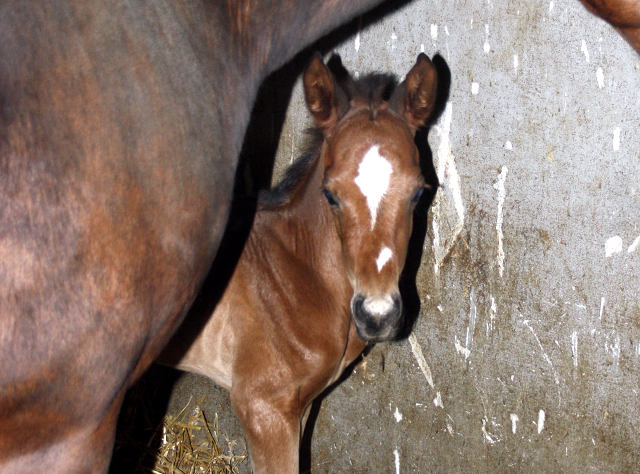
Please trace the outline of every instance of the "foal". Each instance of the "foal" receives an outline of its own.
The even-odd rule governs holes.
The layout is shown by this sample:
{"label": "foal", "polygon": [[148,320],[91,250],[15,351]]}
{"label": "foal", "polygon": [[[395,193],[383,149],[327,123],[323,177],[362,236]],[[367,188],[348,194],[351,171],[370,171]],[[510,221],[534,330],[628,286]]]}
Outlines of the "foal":
{"label": "foal", "polygon": [[[297,473],[300,437],[313,399],[340,376],[346,366],[362,352],[368,342],[385,341],[396,336],[402,321],[402,306],[397,282],[404,263],[412,227],[412,212],[425,186],[413,134],[429,118],[435,99],[437,74],[430,60],[422,53],[404,81],[398,88],[392,76],[376,74],[357,81],[348,76],[336,79],[317,55],[303,75],[306,104],[318,127],[320,139],[315,152],[293,164],[282,184],[262,197],[244,250],[221,300],[187,352],[180,358],[169,346],[162,361],[181,369],[205,375],[231,391],[231,400],[245,430],[255,473]],[[172,345],[180,345],[179,332]]]}

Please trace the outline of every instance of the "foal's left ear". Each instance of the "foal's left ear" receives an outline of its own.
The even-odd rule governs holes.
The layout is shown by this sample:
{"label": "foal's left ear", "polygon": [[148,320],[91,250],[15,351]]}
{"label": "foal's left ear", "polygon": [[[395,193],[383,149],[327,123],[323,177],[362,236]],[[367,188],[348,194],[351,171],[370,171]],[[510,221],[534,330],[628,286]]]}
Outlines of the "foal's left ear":
{"label": "foal's left ear", "polygon": [[436,70],[429,58],[424,53],[420,53],[417,59],[416,63],[407,75],[404,81],[397,87],[392,96],[390,102],[391,107],[401,114],[405,119],[413,132],[424,125],[432,112],[434,107],[436,96],[438,79]]}
{"label": "foal's left ear", "polygon": [[330,134],[337,122],[338,118],[338,112],[335,106],[335,97],[336,93],[334,79],[331,73],[324,64],[320,55],[316,53],[310,64],[304,73],[303,82],[305,97],[308,108],[314,120],[325,135]]}

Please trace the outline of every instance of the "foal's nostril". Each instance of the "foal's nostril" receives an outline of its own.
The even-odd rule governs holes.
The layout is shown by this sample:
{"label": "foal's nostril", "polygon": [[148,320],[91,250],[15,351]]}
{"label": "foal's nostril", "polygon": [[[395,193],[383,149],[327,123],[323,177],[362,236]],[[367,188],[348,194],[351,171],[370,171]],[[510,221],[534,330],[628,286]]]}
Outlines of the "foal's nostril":
{"label": "foal's nostril", "polygon": [[390,339],[396,335],[400,325],[402,310],[402,301],[398,294],[387,295],[381,298],[369,297],[360,294],[356,294],[352,301],[352,311],[360,337],[365,340],[374,341],[378,341]]}

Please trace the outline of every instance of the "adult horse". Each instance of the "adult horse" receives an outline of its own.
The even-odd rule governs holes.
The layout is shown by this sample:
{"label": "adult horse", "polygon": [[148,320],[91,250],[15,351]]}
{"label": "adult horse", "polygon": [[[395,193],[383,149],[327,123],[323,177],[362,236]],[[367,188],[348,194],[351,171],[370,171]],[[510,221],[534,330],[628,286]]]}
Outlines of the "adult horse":
{"label": "adult horse", "polygon": [[413,134],[429,118],[435,102],[438,74],[426,55],[422,54],[399,87],[390,75],[371,74],[356,81],[344,73],[333,76],[318,56],[312,61],[303,78],[307,106],[319,129],[309,153],[292,165],[282,183],[272,191],[262,194],[248,239],[230,281],[213,313],[193,313],[185,322],[160,358],[164,363],[205,375],[230,390],[232,402],[246,432],[255,474],[298,473],[299,441],[312,400],[340,376],[345,368],[361,353],[367,342],[381,342],[395,337],[402,326],[402,303],[397,286],[403,268],[412,227],[413,211],[425,187]]}
{"label": "adult horse", "polygon": [[254,98],[261,80],[304,46],[380,0],[190,1],[165,0],[139,1],[8,0],[0,4],[0,472],[103,472],[108,468],[118,414],[125,391],[149,365],[182,320],[210,266],[226,222],[235,167]]}
{"label": "adult horse", "polygon": [[581,0],[588,10],[604,19],[617,29],[621,36],[624,37],[640,54],[640,0]]}

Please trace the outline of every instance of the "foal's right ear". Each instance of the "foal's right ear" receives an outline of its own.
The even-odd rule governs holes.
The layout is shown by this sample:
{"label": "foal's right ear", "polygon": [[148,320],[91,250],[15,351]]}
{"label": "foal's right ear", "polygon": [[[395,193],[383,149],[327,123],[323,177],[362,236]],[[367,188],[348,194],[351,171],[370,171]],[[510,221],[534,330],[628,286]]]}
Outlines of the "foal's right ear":
{"label": "foal's right ear", "polygon": [[330,134],[337,122],[338,118],[338,112],[335,106],[335,96],[336,92],[332,74],[324,64],[319,53],[316,53],[310,64],[306,70],[303,77],[304,92],[307,106],[314,120],[325,135]]}

